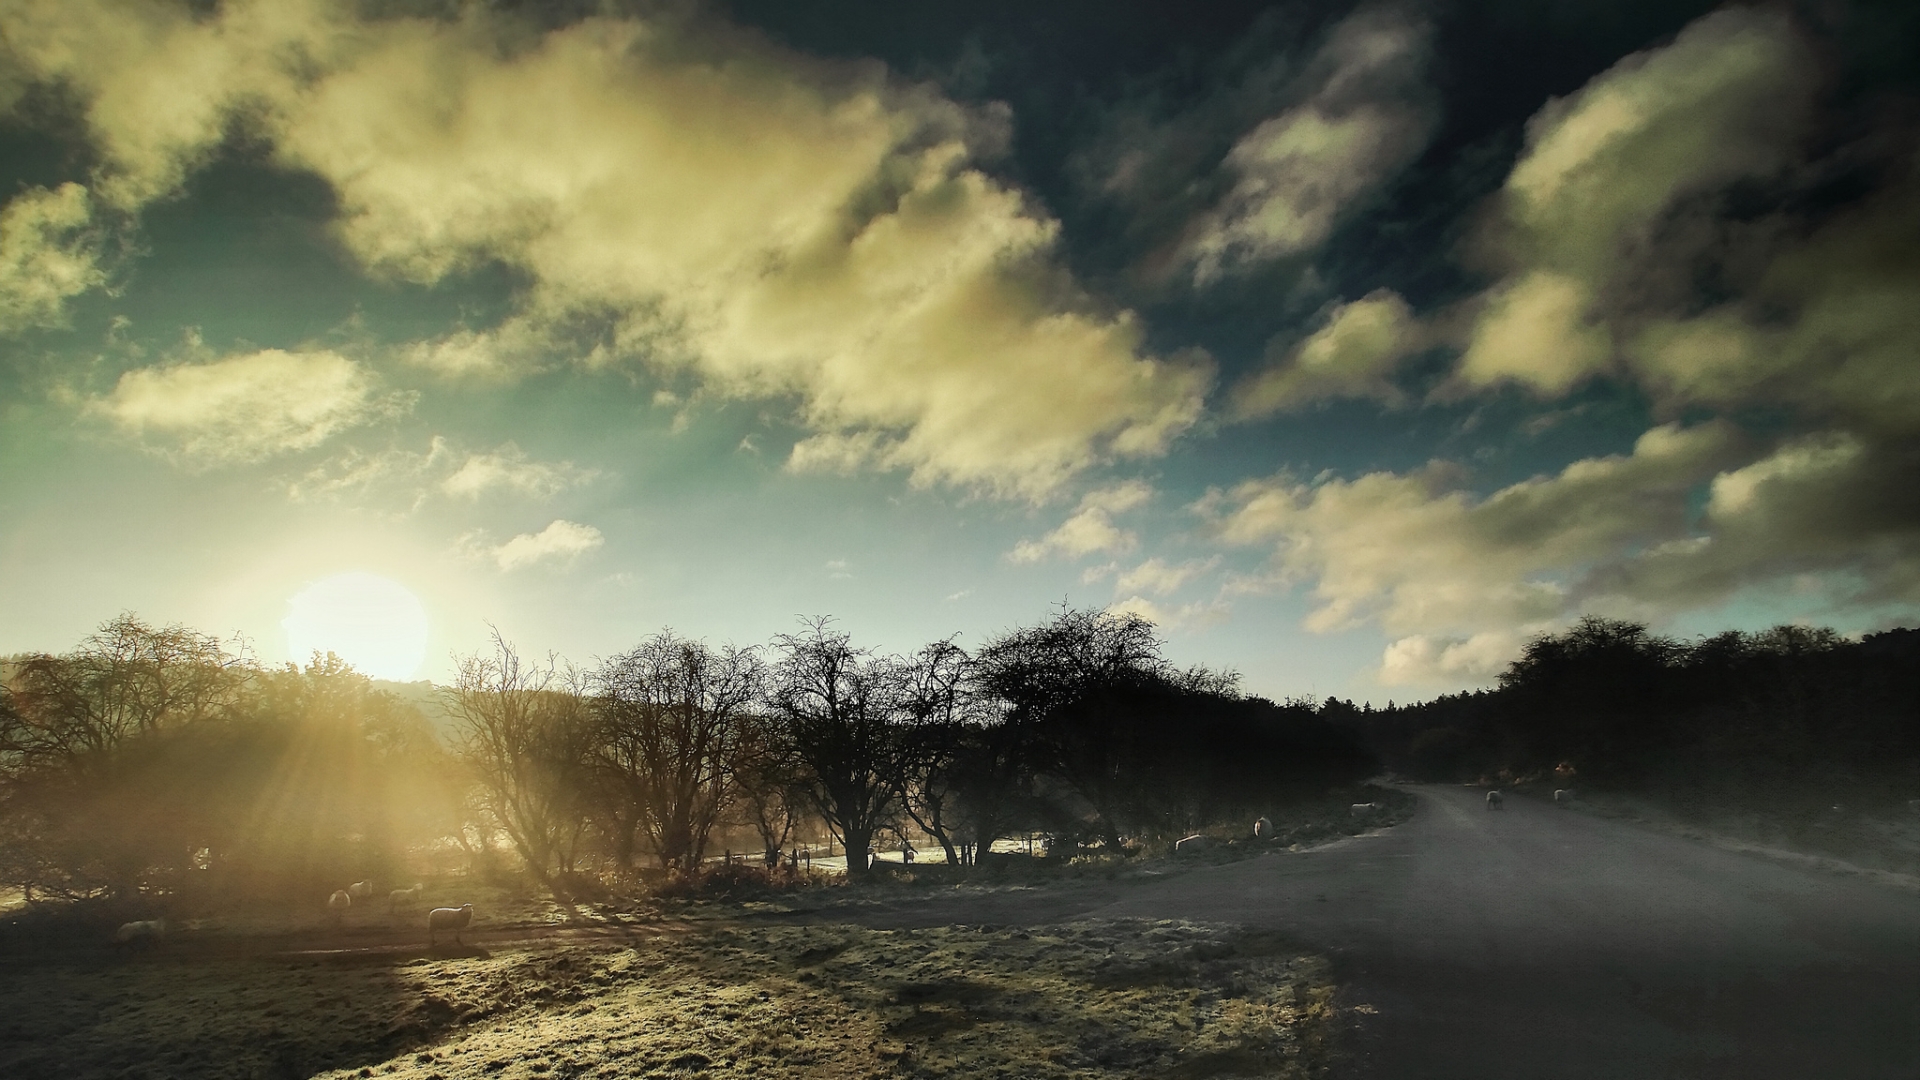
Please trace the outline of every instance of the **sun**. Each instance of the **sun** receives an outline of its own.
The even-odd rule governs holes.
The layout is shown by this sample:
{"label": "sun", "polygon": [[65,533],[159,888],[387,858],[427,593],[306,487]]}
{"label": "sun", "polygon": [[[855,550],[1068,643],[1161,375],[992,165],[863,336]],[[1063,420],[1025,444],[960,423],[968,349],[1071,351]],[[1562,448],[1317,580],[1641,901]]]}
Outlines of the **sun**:
{"label": "sun", "polygon": [[290,657],[304,666],[316,652],[331,652],[352,665],[358,672],[377,679],[408,681],[415,677],[425,656],[429,628],[425,607],[409,589],[390,579],[366,572],[345,572],[315,581],[289,599],[289,613],[282,623]]}

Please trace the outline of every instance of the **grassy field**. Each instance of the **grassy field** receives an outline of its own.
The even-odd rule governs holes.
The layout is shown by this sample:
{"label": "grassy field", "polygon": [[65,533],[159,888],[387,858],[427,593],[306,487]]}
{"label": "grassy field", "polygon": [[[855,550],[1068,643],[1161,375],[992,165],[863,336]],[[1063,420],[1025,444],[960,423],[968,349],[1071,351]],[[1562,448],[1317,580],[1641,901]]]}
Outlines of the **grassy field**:
{"label": "grassy field", "polygon": [[1402,820],[1412,800],[1399,793],[1355,821],[1340,795],[1272,843],[1229,836],[1198,857],[1020,859],[964,874],[946,866],[894,871],[867,885],[731,892],[686,899],[601,900],[570,910],[518,891],[451,879],[428,883],[427,903],[474,902],[480,914],[461,945],[427,946],[421,913],[354,912],[337,927],[320,911],[253,910],[181,922],[158,947],[130,952],[107,945],[111,923],[15,918],[0,936],[0,1076],[92,1078],[469,1077],[963,1077],[1204,1078],[1325,1076],[1336,1057],[1346,1021],[1326,960],[1277,937],[1228,926],[1172,921],[1076,920],[1060,912],[1092,909],[1143,881],[1234,858],[1287,856],[1288,848]]}
{"label": "grassy field", "polygon": [[722,904],[695,920],[571,935],[522,932],[514,943],[424,951],[376,947],[296,950],[251,955],[198,946],[181,934],[159,949],[131,956],[73,956],[0,972],[0,1075],[87,1077],[557,1077],[600,1076],[1309,1077],[1324,1072],[1336,1027],[1326,963],[1277,939],[1183,922],[1088,921],[1031,928],[960,926],[885,931],[838,923],[767,925],[725,916]]}

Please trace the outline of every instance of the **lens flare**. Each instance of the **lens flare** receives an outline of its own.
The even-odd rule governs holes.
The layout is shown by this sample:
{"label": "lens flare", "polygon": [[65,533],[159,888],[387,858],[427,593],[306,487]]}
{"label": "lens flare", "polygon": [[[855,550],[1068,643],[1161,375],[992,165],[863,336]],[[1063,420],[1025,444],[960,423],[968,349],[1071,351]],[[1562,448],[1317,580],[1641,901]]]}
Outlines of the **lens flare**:
{"label": "lens flare", "polygon": [[297,662],[305,665],[315,653],[331,652],[372,678],[402,681],[413,680],[425,656],[429,627],[425,607],[410,590],[390,579],[366,572],[347,572],[326,577],[307,586],[289,600],[289,613],[283,621],[289,655]]}

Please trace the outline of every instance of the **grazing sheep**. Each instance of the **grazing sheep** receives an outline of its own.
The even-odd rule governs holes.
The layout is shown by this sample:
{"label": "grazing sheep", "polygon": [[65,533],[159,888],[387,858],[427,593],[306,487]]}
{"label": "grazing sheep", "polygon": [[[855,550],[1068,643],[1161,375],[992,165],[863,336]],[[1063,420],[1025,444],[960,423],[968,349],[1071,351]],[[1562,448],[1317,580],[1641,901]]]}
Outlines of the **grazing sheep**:
{"label": "grazing sheep", "polygon": [[1369,814],[1378,809],[1378,804],[1371,802],[1365,803],[1355,803],[1350,805],[1350,814],[1357,816]]}
{"label": "grazing sheep", "polygon": [[1503,809],[1503,796],[1501,792],[1497,790],[1489,790],[1486,795],[1486,806],[1488,810],[1498,810]]}
{"label": "grazing sheep", "polygon": [[461,944],[460,931],[469,925],[473,914],[473,905],[469,903],[457,908],[435,908],[429,912],[430,946],[437,944],[437,932],[450,929],[454,931],[456,936],[456,944]]}
{"label": "grazing sheep", "polygon": [[1574,793],[1572,789],[1556,789],[1553,794],[1553,798],[1554,802],[1564,807],[1571,805],[1574,797]]}
{"label": "grazing sheep", "polygon": [[353,901],[350,893],[345,890],[335,890],[328,899],[327,906],[333,923],[338,925],[344,915],[351,909]]}
{"label": "grazing sheep", "polygon": [[150,947],[157,944],[165,938],[167,922],[163,919],[132,921],[120,925],[114,934],[114,942],[117,946],[130,947]]}
{"label": "grazing sheep", "polygon": [[1212,846],[1212,839],[1204,834],[1196,834],[1181,839],[1176,842],[1174,849],[1176,854],[1192,853],[1206,850]]}
{"label": "grazing sheep", "polygon": [[371,898],[374,892],[373,880],[369,879],[356,882],[350,885],[347,890],[353,901],[364,902]]}
{"label": "grazing sheep", "polygon": [[1263,816],[1254,823],[1254,835],[1256,839],[1266,840],[1273,838],[1275,833],[1274,826],[1269,817]]}
{"label": "grazing sheep", "polygon": [[424,886],[418,883],[409,888],[391,890],[389,897],[389,906],[390,914],[395,912],[402,907],[411,907],[418,903],[421,894]]}

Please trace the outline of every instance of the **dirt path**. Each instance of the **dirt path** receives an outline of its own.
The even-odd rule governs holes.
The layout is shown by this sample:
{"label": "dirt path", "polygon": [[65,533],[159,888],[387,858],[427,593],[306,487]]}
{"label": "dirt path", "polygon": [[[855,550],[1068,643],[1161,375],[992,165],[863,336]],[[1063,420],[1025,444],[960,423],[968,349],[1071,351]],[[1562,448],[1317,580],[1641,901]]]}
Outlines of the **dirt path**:
{"label": "dirt path", "polygon": [[1371,1006],[1355,1046],[1355,1075],[1370,1080],[1704,1078],[1880,1078],[1908,1080],[1920,1075],[1920,896],[1871,882],[1820,873],[1530,801],[1509,799],[1503,812],[1487,812],[1475,790],[1429,787],[1416,818],[1400,827],[1305,853],[1262,857],[1121,886],[1098,884],[843,909],[831,916],[872,925],[1053,922],[1079,917],[1179,917],[1278,929],[1333,954],[1350,1003]]}

